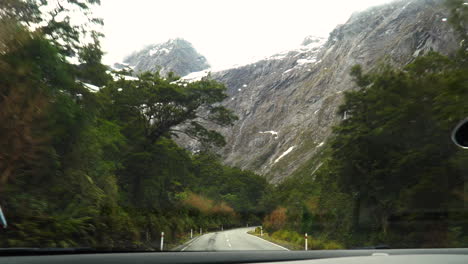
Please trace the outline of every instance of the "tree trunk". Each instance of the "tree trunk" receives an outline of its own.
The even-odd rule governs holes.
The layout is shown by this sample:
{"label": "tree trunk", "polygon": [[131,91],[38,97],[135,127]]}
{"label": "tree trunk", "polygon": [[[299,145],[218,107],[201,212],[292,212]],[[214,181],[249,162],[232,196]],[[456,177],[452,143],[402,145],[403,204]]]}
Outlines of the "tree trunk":
{"label": "tree trunk", "polygon": [[355,201],[353,211],[353,217],[352,222],[354,232],[355,231],[359,230],[360,217],[361,203],[361,199],[359,194],[355,197]]}

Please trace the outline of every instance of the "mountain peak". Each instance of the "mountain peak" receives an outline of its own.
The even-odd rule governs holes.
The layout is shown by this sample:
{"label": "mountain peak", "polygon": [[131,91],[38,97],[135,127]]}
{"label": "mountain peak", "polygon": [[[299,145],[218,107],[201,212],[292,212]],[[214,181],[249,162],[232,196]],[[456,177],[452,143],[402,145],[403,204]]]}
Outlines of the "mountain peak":
{"label": "mountain peak", "polygon": [[154,72],[159,71],[161,75],[165,75],[172,71],[178,75],[183,76],[193,72],[201,71],[210,67],[206,59],[203,55],[199,54],[190,42],[182,38],[174,38],[162,43],[149,45],[139,51],[133,53],[125,58],[123,63],[114,65],[117,67],[127,66],[135,70],[135,72],[142,72],[147,71]]}

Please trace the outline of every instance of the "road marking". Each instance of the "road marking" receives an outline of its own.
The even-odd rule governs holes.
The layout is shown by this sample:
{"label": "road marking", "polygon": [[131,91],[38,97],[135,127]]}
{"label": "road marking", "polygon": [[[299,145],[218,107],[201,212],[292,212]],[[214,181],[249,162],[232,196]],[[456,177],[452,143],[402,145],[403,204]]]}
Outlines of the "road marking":
{"label": "road marking", "polygon": [[257,237],[257,236],[246,233],[247,234],[251,236],[261,240],[265,242],[267,242],[271,244],[281,248],[285,250],[290,251],[290,250],[286,248],[276,244],[264,239]]}

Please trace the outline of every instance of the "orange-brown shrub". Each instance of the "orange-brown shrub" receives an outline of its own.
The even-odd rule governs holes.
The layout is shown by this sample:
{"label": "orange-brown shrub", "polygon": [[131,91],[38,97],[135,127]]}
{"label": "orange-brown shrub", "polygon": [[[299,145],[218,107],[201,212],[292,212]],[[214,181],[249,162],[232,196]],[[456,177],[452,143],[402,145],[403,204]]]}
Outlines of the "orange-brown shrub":
{"label": "orange-brown shrub", "polygon": [[278,208],[274,210],[271,214],[267,215],[264,219],[264,225],[267,230],[269,230],[274,231],[279,230],[285,227],[287,220],[287,209],[283,207],[278,207]]}
{"label": "orange-brown shrub", "polygon": [[204,196],[189,192],[186,197],[182,201],[182,203],[187,206],[194,208],[205,214],[221,215],[230,216],[235,216],[235,212],[234,209],[224,202],[217,203],[214,201]]}

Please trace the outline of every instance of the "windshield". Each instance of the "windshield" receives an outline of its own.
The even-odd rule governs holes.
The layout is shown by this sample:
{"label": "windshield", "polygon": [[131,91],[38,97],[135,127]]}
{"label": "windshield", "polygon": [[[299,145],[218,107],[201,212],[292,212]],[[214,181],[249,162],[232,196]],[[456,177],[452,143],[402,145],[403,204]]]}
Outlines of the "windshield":
{"label": "windshield", "polygon": [[[464,0],[355,0],[315,1],[297,0],[279,1],[141,0],[1,0],[0,8],[0,248],[82,248],[112,250],[176,251],[358,249],[363,248],[455,248],[468,246],[468,158],[466,126],[459,122],[468,118],[468,2]],[[456,127],[465,129],[455,134]]]}

